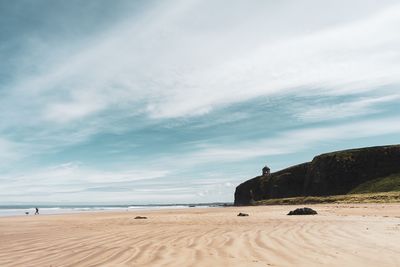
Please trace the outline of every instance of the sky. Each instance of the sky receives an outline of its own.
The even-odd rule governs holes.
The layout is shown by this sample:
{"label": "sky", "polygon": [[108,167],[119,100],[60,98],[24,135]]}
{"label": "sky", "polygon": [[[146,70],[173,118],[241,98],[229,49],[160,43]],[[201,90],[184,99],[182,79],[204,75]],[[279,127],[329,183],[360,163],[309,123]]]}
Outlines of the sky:
{"label": "sky", "polygon": [[312,160],[313,156],[326,152],[351,148],[400,143],[400,3],[388,0],[339,0],[335,1],[305,0],[301,1],[179,0],[156,1],[106,0],[67,1],[55,0],[0,0],[0,204],[144,204],[169,203],[232,202],[235,186],[259,174],[266,163],[273,172],[292,165]]}

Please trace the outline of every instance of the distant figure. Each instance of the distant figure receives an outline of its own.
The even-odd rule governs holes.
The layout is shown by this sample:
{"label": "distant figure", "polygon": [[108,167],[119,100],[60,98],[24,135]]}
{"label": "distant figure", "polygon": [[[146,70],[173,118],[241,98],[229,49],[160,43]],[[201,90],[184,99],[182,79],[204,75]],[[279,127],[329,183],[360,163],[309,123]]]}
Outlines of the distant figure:
{"label": "distant figure", "polygon": [[39,215],[39,210],[36,206],[35,208],[36,212],[35,210],[35,215]]}

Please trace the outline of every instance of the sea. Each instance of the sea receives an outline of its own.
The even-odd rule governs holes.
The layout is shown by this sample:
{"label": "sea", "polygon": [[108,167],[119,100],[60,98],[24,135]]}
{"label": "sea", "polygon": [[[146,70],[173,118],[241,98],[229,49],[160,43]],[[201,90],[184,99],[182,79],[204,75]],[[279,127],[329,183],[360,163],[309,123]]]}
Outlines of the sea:
{"label": "sea", "polygon": [[146,205],[65,205],[67,206],[59,205],[39,205],[35,206],[21,205],[0,205],[0,217],[9,216],[34,216],[36,206],[39,210],[39,215],[47,215],[66,214],[71,213],[94,212],[101,212],[108,211],[106,212],[136,211],[141,210],[146,211],[151,210],[174,209],[199,208],[203,208],[220,207],[230,205],[230,203],[208,203],[206,204],[202,203],[200,204],[170,204],[152,205],[154,204]]}

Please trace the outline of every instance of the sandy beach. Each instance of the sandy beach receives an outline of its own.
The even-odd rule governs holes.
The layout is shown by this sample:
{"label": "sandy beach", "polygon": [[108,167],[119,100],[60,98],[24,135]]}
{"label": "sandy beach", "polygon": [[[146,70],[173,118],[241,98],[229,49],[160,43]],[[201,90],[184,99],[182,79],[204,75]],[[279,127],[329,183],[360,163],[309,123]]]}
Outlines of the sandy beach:
{"label": "sandy beach", "polygon": [[[311,205],[319,214],[315,216],[286,216],[286,212],[300,206],[269,206],[255,207],[201,208],[139,212],[102,212],[78,214],[14,217],[0,218],[0,266],[323,266],[400,266],[400,204],[348,204],[346,205]],[[238,212],[247,212],[249,217],[236,217]],[[134,220],[136,215],[147,216],[146,220]]]}

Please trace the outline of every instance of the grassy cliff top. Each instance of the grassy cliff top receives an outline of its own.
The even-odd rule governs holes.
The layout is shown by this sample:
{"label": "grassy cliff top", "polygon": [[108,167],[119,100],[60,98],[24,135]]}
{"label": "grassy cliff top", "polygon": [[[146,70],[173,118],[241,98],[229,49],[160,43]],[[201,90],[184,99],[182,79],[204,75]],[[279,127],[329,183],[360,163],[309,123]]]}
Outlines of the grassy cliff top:
{"label": "grassy cliff top", "polygon": [[353,194],[342,195],[326,196],[320,196],[316,197],[314,196],[302,197],[284,198],[276,199],[272,199],[257,201],[254,205],[289,205],[312,204],[335,203],[341,204],[348,203],[391,203],[400,202],[400,191],[396,192],[385,192],[375,193]]}
{"label": "grassy cliff top", "polygon": [[381,150],[390,149],[396,147],[400,148],[400,144],[398,144],[394,145],[378,146],[370,147],[358,148],[343,150],[325,153],[322,154],[317,156],[318,157],[329,157],[336,156],[342,158],[348,158],[355,154],[361,153],[365,153],[367,151]]}

